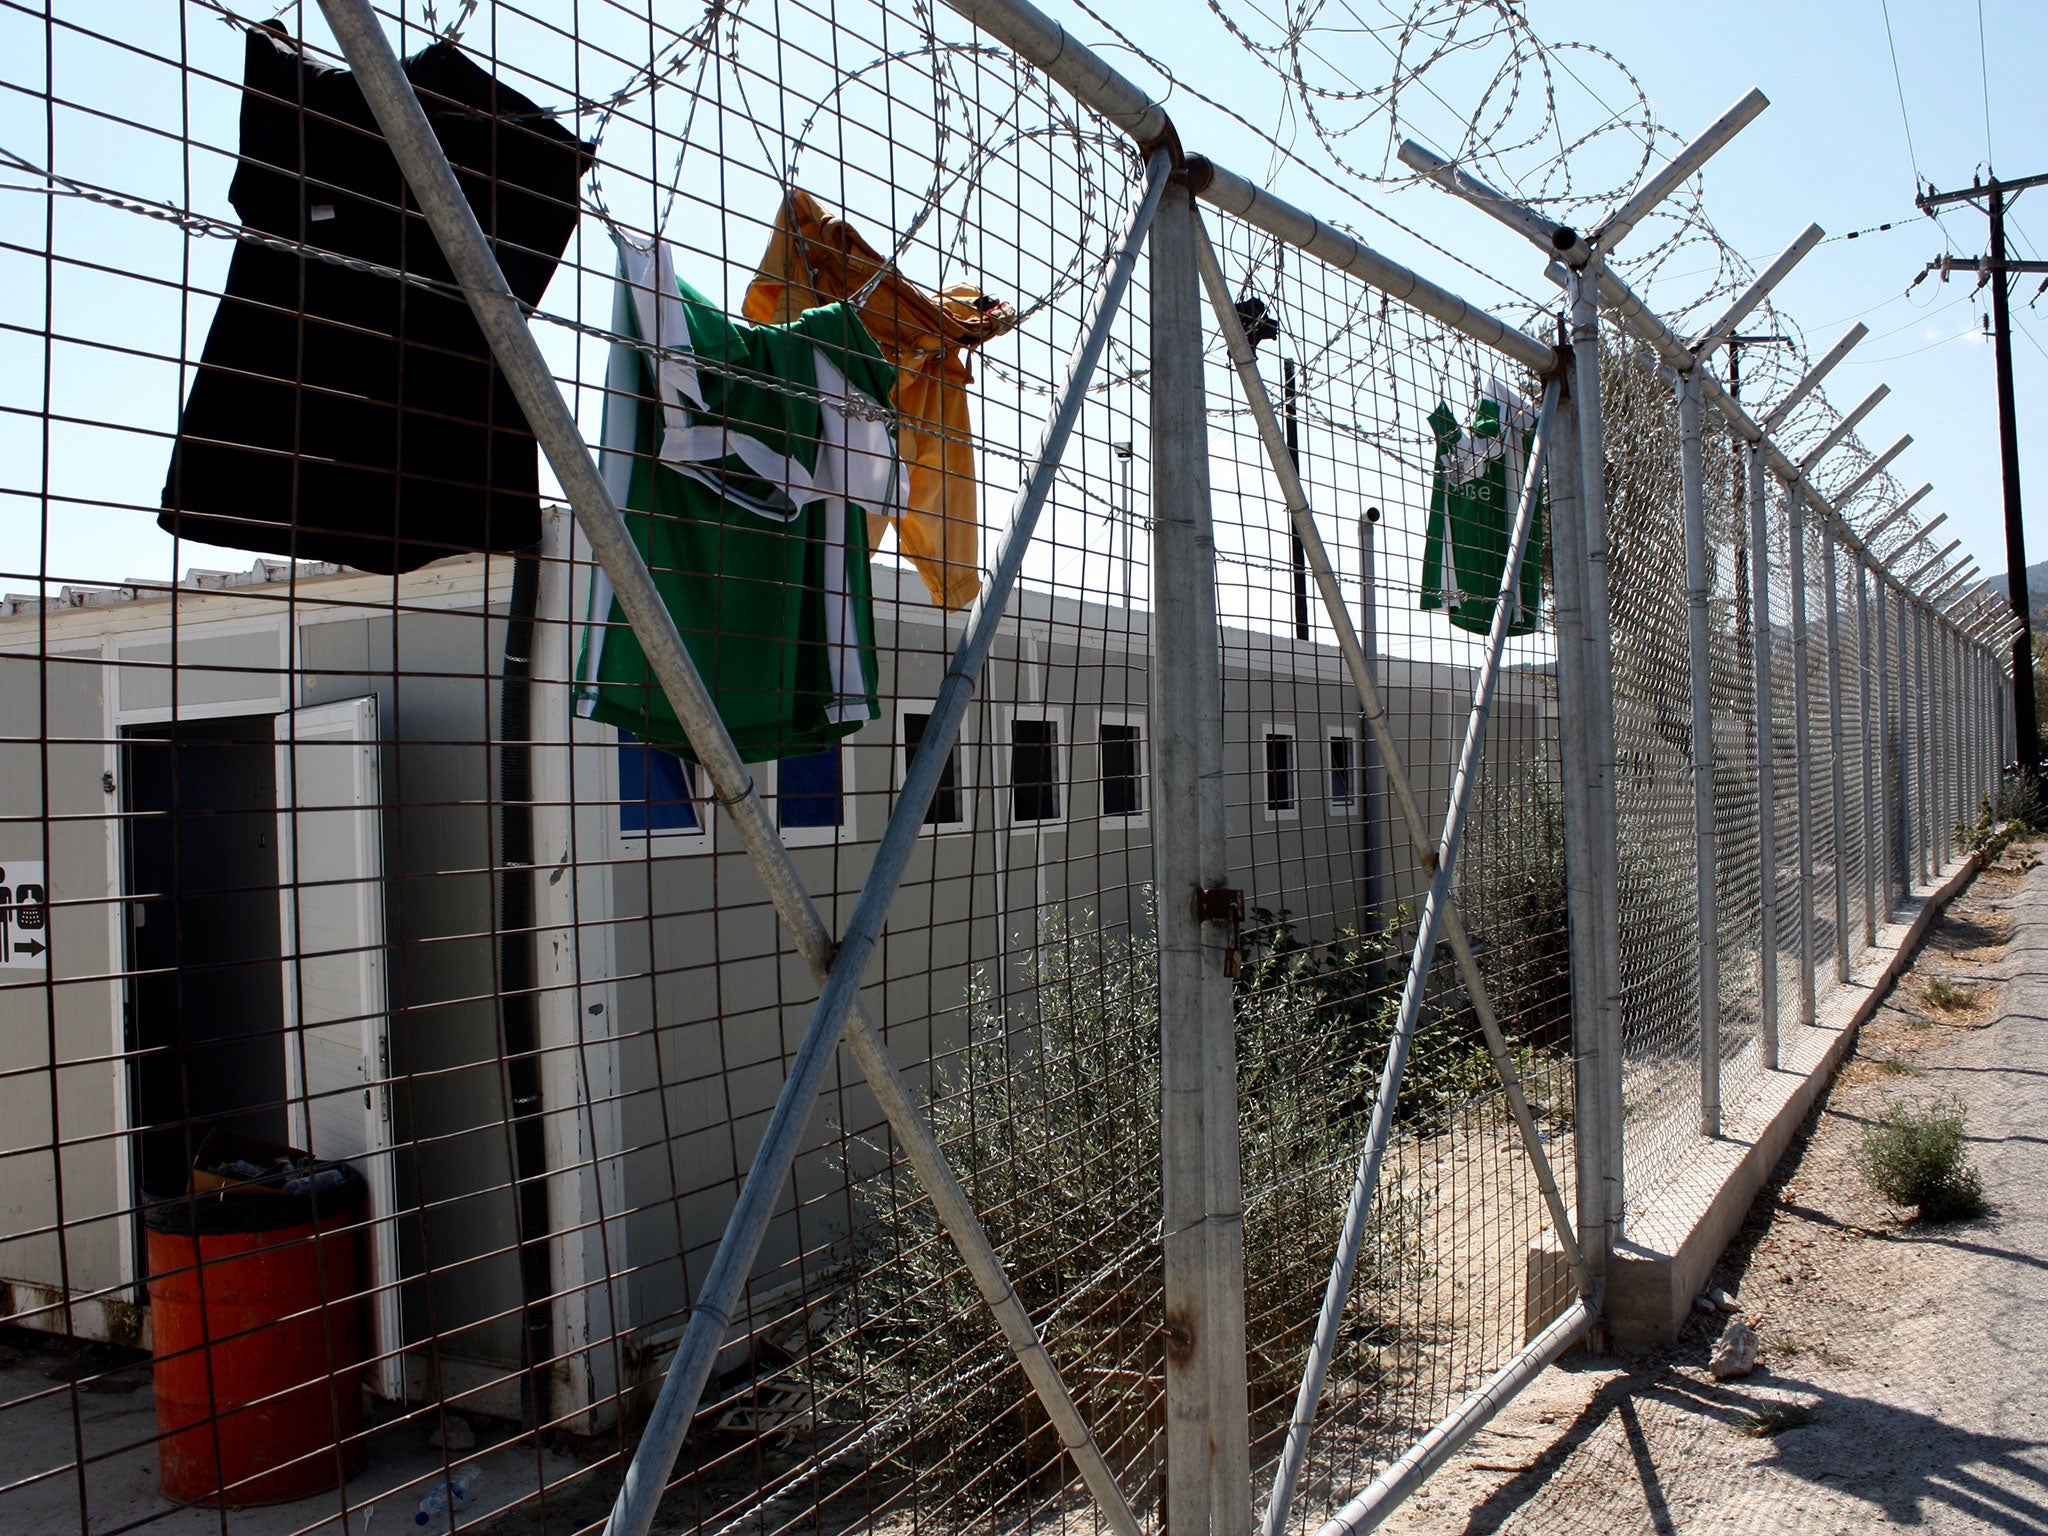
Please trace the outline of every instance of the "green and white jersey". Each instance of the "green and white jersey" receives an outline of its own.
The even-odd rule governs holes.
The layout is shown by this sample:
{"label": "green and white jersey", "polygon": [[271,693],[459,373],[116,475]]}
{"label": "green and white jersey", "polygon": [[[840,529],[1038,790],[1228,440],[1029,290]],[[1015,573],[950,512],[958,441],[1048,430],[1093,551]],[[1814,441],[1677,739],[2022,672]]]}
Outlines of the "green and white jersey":
{"label": "green and white jersey", "polygon": [[[896,375],[849,306],[815,308],[786,326],[737,323],[676,276],[668,247],[644,249],[622,240],[612,328],[640,345],[615,345],[609,365],[600,465],[659,589],[745,760],[801,756],[854,731],[879,713],[867,517],[893,507],[899,482],[896,436],[886,410]],[[601,571],[594,578],[578,674],[578,711],[685,757],[696,756]]]}
{"label": "green and white jersey", "polygon": [[[1469,428],[1461,429],[1449,404],[1440,401],[1428,419],[1436,442],[1436,465],[1426,531],[1420,608],[1444,610],[1453,625],[1483,636],[1489,631],[1500,596],[1514,515],[1524,481],[1538,415],[1518,392],[1495,378],[1483,379]],[[1509,617],[1508,634],[1521,635],[1535,631],[1540,616],[1547,499],[1539,486],[1530,536]]]}

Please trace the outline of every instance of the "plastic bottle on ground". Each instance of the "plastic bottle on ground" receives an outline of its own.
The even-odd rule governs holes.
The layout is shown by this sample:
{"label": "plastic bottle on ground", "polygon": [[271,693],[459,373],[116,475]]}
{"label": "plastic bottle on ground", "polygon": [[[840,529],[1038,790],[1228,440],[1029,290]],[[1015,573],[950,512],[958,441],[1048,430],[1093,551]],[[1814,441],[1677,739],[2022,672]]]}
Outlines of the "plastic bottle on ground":
{"label": "plastic bottle on ground", "polygon": [[444,1529],[449,1525],[451,1513],[469,1511],[475,1506],[482,1474],[475,1468],[462,1468],[447,1476],[420,1501],[414,1521],[415,1529]]}

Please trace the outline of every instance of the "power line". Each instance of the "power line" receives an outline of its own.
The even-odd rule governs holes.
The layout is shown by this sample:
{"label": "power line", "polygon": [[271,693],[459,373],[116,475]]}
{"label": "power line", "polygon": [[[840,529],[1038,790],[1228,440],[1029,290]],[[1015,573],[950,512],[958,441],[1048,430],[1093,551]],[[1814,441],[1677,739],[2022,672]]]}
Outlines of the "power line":
{"label": "power line", "polygon": [[1903,85],[1889,15],[1888,0],[1880,0],[1889,51],[1894,73],[1895,83],[1916,191],[1921,184],[1922,179],[1918,169],[1917,161],[1903,89]]}
{"label": "power line", "polygon": [[1978,0],[1977,13],[1980,49],[1980,83],[1982,90],[1984,118],[1986,135],[1987,171],[1995,175],[1995,158],[1993,154],[1988,82],[1988,64],[1985,43],[1984,13],[1983,0]]}

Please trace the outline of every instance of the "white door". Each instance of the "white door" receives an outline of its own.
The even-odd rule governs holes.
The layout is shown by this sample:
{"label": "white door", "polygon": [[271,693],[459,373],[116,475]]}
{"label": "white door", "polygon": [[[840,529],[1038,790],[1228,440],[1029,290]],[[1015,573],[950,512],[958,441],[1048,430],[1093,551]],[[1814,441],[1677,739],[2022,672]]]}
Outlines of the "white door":
{"label": "white door", "polygon": [[350,1162],[367,1178],[370,1194],[371,1343],[380,1359],[368,1379],[387,1398],[402,1397],[403,1381],[392,1133],[382,820],[376,699],[367,697],[304,708],[277,716],[278,827],[287,1068],[293,1142],[323,1159]]}

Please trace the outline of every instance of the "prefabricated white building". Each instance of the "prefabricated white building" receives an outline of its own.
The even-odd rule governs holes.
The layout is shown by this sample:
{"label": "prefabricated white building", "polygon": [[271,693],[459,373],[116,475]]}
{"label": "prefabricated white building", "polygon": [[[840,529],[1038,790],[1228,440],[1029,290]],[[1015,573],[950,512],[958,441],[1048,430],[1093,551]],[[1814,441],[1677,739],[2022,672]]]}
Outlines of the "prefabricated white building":
{"label": "prefabricated white building", "polygon": [[[595,1429],[673,1340],[815,994],[744,855],[686,770],[574,715],[568,683],[588,564],[541,560],[531,716],[537,1039],[526,1079],[508,1068],[501,1015],[497,728],[513,561],[463,556],[396,578],[285,562],[0,606],[0,865],[43,864],[49,906],[46,969],[0,969],[0,1316],[24,1326],[139,1343],[149,1335],[138,1205],[179,1187],[193,1138],[218,1124],[355,1160],[372,1182],[374,1388],[518,1416],[523,1336],[540,1308],[552,1355],[549,1416]],[[914,1074],[958,1044],[977,975],[1005,1002],[1012,960],[1052,904],[1110,926],[1140,923],[1150,874],[1146,614],[1028,589],[1017,597],[870,979],[871,1007]],[[1223,633],[1232,873],[1248,899],[1324,933],[1359,919],[1368,840],[1382,839],[1390,903],[1415,897],[1419,859],[1362,795],[1355,700],[1333,648],[1261,631]],[[882,712],[836,753],[834,777],[784,790],[775,765],[760,765],[761,784],[830,925],[848,913],[961,620],[930,607],[907,569],[875,567]],[[877,1121],[849,1066],[813,1125],[814,1146],[757,1265],[760,1290],[846,1232],[846,1204],[826,1199],[851,1130]],[[1426,813],[1440,816],[1472,680],[1462,666],[1388,660],[1385,687]],[[1490,758],[1529,757],[1555,738],[1549,677],[1534,669],[1504,675]],[[520,1195],[544,1187],[546,1286],[522,1263]],[[507,1092],[536,1094],[542,1166],[514,1143]],[[566,557],[571,529],[552,514],[548,545]]]}

